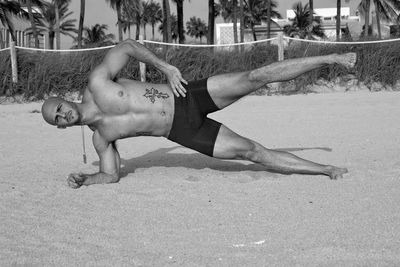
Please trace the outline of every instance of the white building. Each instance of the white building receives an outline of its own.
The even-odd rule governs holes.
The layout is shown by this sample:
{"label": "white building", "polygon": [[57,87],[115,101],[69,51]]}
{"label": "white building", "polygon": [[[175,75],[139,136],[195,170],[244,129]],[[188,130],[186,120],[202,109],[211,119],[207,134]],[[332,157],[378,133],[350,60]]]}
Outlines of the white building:
{"label": "white building", "polygon": [[[332,40],[336,40],[336,8],[315,8],[314,12],[322,21],[322,27],[328,39]],[[343,30],[347,28],[355,28],[360,34],[362,26],[359,16],[351,16],[351,12],[350,7],[341,7],[341,27]],[[233,23],[222,23],[216,25],[216,44],[226,44],[233,43]],[[274,23],[271,24],[271,32],[270,34],[271,38],[276,37],[279,33],[283,31],[283,27],[288,24],[291,24],[295,15],[294,10],[290,9],[286,11],[286,19],[273,19]],[[255,28],[257,40],[267,39],[267,29],[266,22],[262,22],[261,25],[256,25]],[[254,41],[251,32],[248,28],[245,32],[245,42]],[[238,23],[238,29],[240,28]]]}
{"label": "white building", "polygon": [[[11,16],[11,21],[14,27],[14,32],[16,39],[16,43],[15,45],[19,46],[30,47],[34,47],[34,40],[32,32],[28,30],[31,26],[30,21],[20,19],[14,16]],[[12,40],[11,35],[7,27],[0,22],[0,48],[9,47],[9,42]],[[48,40],[47,34],[39,34],[39,48],[47,48],[46,40]],[[33,12],[39,12],[39,10],[33,7]],[[23,7],[26,11],[28,9]]]}

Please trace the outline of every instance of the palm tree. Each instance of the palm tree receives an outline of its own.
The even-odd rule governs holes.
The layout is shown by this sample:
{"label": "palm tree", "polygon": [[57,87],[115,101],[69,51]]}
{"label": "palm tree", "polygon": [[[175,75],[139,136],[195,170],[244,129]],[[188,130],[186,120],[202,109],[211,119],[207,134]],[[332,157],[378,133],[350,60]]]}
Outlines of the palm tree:
{"label": "palm tree", "polygon": [[151,0],[149,4],[149,22],[152,26],[152,37],[154,40],[155,33],[154,28],[155,30],[155,24],[159,22],[162,22],[162,10],[160,4],[157,2],[153,2],[155,1]]}
{"label": "palm tree", "polygon": [[186,26],[188,30],[188,34],[193,37],[193,36],[196,38],[200,38],[200,44],[202,41],[202,37],[207,35],[207,27],[204,21],[203,21],[199,18],[193,17],[189,18],[191,19],[186,23]]}
{"label": "palm tree", "polygon": [[143,21],[144,6],[144,2],[139,2],[139,5],[135,7],[130,7],[131,12],[130,13],[134,16],[132,21],[136,26],[136,39],[137,41],[140,37],[140,27]]}
{"label": "palm tree", "polygon": [[[258,24],[263,20],[267,19],[267,16],[269,4],[263,0],[245,0],[244,12],[243,19],[243,23],[246,28],[250,27],[252,30],[254,40],[256,40],[255,28],[254,28],[256,24]],[[221,13],[224,21],[230,21],[233,17],[233,0],[220,0],[222,11]],[[271,17],[282,18],[280,14],[276,11],[277,5],[276,1],[271,0]]]}
{"label": "palm tree", "polygon": [[372,31],[370,32],[369,22],[370,16],[370,0],[362,0],[360,3],[358,8],[361,14],[362,15],[363,15],[365,19],[364,28],[364,33],[361,34],[365,36],[370,36],[371,33],[372,35]]}
{"label": "palm tree", "polygon": [[[249,0],[248,5],[247,11],[245,17],[245,24],[250,26],[252,30],[254,40],[256,40],[255,27],[255,25],[260,23],[262,19],[263,20],[267,20],[267,22],[271,23],[273,17],[277,18],[281,18],[281,17],[280,13],[276,11],[277,6],[277,2],[272,0],[268,3],[262,0]],[[265,15],[269,13],[270,13],[269,18]],[[267,10],[270,9],[270,11]]]}
{"label": "palm tree", "polygon": [[243,43],[244,41],[244,26],[245,28],[244,21],[244,0],[239,0],[240,16],[240,42]]}
{"label": "palm tree", "polygon": [[141,20],[143,27],[144,35],[144,39],[148,39],[146,37],[146,25],[151,22],[150,21],[152,13],[151,12],[150,2],[144,2],[142,3],[143,11]]}
{"label": "palm tree", "polygon": [[95,25],[90,27],[84,27],[83,34],[84,35],[82,39],[84,47],[98,47],[112,45],[113,43],[114,35],[112,34],[106,34],[106,30],[108,29],[107,25],[103,24],[102,25],[98,24]]}
{"label": "palm tree", "polygon": [[272,0],[267,0],[268,4],[267,9],[268,7],[267,12],[267,38],[269,39],[271,35],[270,36],[271,28],[271,18],[272,4]]}
{"label": "palm tree", "polygon": [[163,41],[169,43],[171,42],[171,37],[172,39],[171,32],[171,14],[170,9],[169,0],[163,0],[163,25],[164,30],[166,28],[167,30],[163,32]]}
{"label": "palm tree", "polygon": [[238,36],[237,32],[238,34],[237,27],[237,0],[233,0],[233,27],[234,39],[234,43],[238,43]]}
{"label": "palm tree", "polygon": [[309,0],[310,18],[309,16],[310,24],[314,23],[313,22],[314,16],[314,9],[313,0]]}
{"label": "palm tree", "polygon": [[77,40],[78,44],[78,48],[81,48],[82,44],[82,37],[84,21],[85,9],[85,0],[81,0],[80,11],[79,27],[78,30],[78,36]]}
{"label": "palm tree", "polygon": [[55,14],[55,26],[56,44],[56,49],[59,50],[60,48],[61,39],[60,36],[61,31],[60,24],[60,7],[63,5],[67,5],[69,4],[71,0],[52,0],[53,4],[54,4]]}
{"label": "palm tree", "polygon": [[142,11],[142,7],[141,2],[132,2],[128,0],[122,0],[121,3],[120,10],[121,8],[120,21],[121,28],[125,34],[126,30],[128,30],[128,37],[131,38],[131,33],[130,26],[134,24],[136,25],[136,39],[138,39],[140,34],[141,15]]}
{"label": "palm tree", "polygon": [[317,37],[324,38],[325,36],[324,32],[321,27],[321,20],[315,16],[311,25],[309,19],[310,15],[310,11],[308,3],[303,7],[302,3],[299,2],[293,6],[293,8],[295,13],[295,17],[291,25],[285,25],[283,30],[285,34],[291,37],[297,37],[301,39],[314,39]]}
{"label": "palm tree", "polygon": [[[121,42],[123,40],[122,27],[122,16],[121,7],[124,3],[123,4],[124,0],[106,0],[107,3],[109,3],[112,9],[116,10],[117,14],[118,33],[118,40]],[[136,1],[132,2],[135,3]]]}
{"label": "palm tree", "polygon": [[234,42],[236,43],[238,42],[237,33],[237,0],[220,0],[222,11],[221,13],[224,19],[224,21],[232,21],[233,25],[233,32]]}
{"label": "palm tree", "polygon": [[208,3],[208,26],[209,28],[207,42],[209,44],[213,44],[214,42],[214,29],[215,19],[214,15],[215,11],[215,5],[214,0],[209,0]]}
{"label": "palm tree", "polygon": [[[217,5],[214,0],[209,0],[208,3],[208,11],[209,9],[208,16],[208,36],[207,40],[208,44],[214,44],[214,37],[215,21],[215,17],[219,16],[220,14],[221,7],[218,3]],[[244,0],[239,0],[242,1]]]}
{"label": "palm tree", "polygon": [[176,2],[177,10],[177,19],[178,27],[179,43],[181,43],[181,44],[185,42],[184,28],[183,21],[183,1],[185,0],[174,0],[175,4]]}
{"label": "palm tree", "polygon": [[[373,0],[374,5],[375,7],[375,11],[377,23],[378,36],[381,40],[381,20],[388,21],[395,21],[398,16],[400,9],[400,1],[396,0]],[[359,9],[361,13],[365,18],[365,25],[369,24],[369,16],[368,16],[370,8],[370,0],[362,0],[359,5]],[[372,34],[372,31],[368,30],[368,35]],[[364,26],[365,29],[369,29],[370,27]]]}
{"label": "palm tree", "polygon": [[[43,20],[40,20],[37,26],[39,33],[47,32],[49,36],[49,45],[50,49],[54,49],[54,42],[56,30],[56,8],[55,10],[56,2],[44,2],[43,6],[40,8],[42,15]],[[68,12],[68,2],[64,2],[58,7],[59,12],[60,30],[60,34],[67,35],[74,38],[77,31],[75,27],[75,19],[67,19],[73,12]],[[31,31],[31,28],[26,29]]]}
{"label": "palm tree", "polygon": [[56,45],[56,49],[59,50],[60,48],[60,20],[59,15],[60,17],[59,10],[59,2],[63,0],[53,0],[55,12],[55,22],[56,20],[55,27]]}
{"label": "palm tree", "polygon": [[11,16],[17,16],[21,17],[25,19],[28,19],[28,15],[22,8],[21,10],[21,6],[17,1],[11,0],[7,0],[9,1],[0,1],[0,21],[6,28],[9,32],[13,41],[16,42],[16,37],[14,31],[14,26],[11,20]]}
{"label": "palm tree", "polygon": [[[177,16],[174,14],[172,14],[170,18],[171,22],[171,30],[170,34],[173,41],[174,41],[175,43],[179,36],[178,31],[177,20]],[[164,28],[162,23],[159,27],[159,31],[164,35]]]}
{"label": "palm tree", "polygon": [[337,0],[337,7],[336,24],[336,40],[339,41],[341,28],[340,29],[341,19],[341,0]]}
{"label": "palm tree", "polygon": [[42,6],[43,2],[42,0],[19,0],[20,3],[26,5],[26,6],[28,10],[28,15],[32,30],[32,32],[35,42],[35,48],[39,48],[39,40],[36,27],[37,20],[38,20],[40,16],[41,15],[37,13],[36,12],[34,16],[32,9],[32,5],[34,5],[38,7]]}

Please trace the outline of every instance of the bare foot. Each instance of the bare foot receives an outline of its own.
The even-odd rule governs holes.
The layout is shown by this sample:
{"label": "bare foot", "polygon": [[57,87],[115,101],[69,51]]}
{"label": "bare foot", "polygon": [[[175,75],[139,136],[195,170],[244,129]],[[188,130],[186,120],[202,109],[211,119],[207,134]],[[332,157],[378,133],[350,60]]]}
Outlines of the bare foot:
{"label": "bare foot", "polygon": [[336,180],[340,178],[343,178],[343,174],[347,173],[349,171],[345,168],[341,168],[333,166],[331,166],[329,171],[328,173],[328,177],[329,175],[331,179]]}
{"label": "bare foot", "polygon": [[342,65],[347,68],[352,68],[354,67],[357,60],[357,54],[355,53],[347,53],[345,54],[335,55],[335,62],[338,64]]}

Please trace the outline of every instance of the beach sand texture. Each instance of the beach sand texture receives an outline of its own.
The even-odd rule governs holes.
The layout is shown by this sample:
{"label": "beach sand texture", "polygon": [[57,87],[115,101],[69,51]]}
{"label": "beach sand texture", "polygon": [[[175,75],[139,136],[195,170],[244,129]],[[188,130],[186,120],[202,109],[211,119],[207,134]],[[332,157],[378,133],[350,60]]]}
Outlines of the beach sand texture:
{"label": "beach sand texture", "polygon": [[118,141],[118,145],[123,165],[123,178],[116,184],[90,186],[74,190],[67,187],[66,178],[70,172],[98,172],[98,158],[91,144],[90,129],[85,130],[88,164],[82,164],[82,144],[80,126],[59,130],[46,124],[39,113],[31,113],[40,109],[42,103],[0,105],[0,266],[259,266],[400,266],[400,92],[317,94],[285,96],[250,96],[211,116],[240,134],[255,140],[269,148],[285,149],[309,160],[346,167],[350,170],[343,179],[334,181],[324,176],[287,175],[265,172],[261,166],[242,161],[225,161],[213,159],[177,145],[164,138],[141,137]]}

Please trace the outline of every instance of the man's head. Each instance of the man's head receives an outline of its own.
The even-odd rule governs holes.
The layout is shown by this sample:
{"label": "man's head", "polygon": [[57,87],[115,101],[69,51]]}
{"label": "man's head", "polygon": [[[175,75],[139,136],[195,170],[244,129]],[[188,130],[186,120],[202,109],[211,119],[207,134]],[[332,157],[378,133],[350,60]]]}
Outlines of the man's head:
{"label": "man's head", "polygon": [[67,101],[61,98],[57,97],[49,97],[44,103],[42,107],[42,115],[45,121],[50,124],[58,127],[59,128],[64,128],[75,125],[80,123],[81,117],[77,106],[75,103]]}

